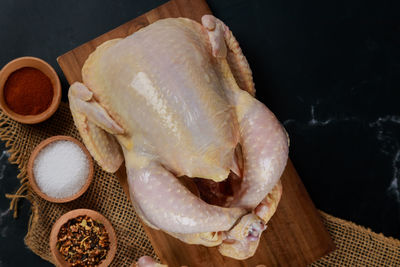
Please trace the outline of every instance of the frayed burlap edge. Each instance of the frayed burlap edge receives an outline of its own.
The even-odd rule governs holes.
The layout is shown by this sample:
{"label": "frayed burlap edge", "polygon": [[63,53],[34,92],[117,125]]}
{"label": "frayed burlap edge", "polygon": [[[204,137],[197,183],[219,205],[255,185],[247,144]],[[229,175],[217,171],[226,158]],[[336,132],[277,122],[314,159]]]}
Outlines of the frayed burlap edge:
{"label": "frayed burlap edge", "polygon": [[19,171],[17,177],[20,183],[20,186],[15,193],[11,194],[5,194],[6,198],[11,199],[10,203],[9,210],[13,212],[13,217],[17,219],[18,213],[18,204],[20,199],[23,198],[27,199],[31,204],[31,214],[29,218],[27,234],[24,240],[26,245],[36,254],[45,260],[55,264],[55,263],[51,257],[42,256],[42,255],[38,250],[31,246],[26,242],[27,238],[31,233],[31,228],[32,224],[36,223],[38,214],[37,209],[39,208],[35,204],[28,180],[27,167],[27,160],[23,160],[27,158],[27,156],[20,147],[23,142],[18,142],[18,133],[17,135],[14,127],[7,127],[10,122],[8,117],[2,112],[0,114],[0,139],[5,142],[5,146],[9,155],[8,161],[12,164],[17,164]]}
{"label": "frayed burlap edge", "polygon": [[[19,173],[16,178],[20,181],[20,186],[15,193],[11,194],[5,194],[6,198],[11,199],[10,203],[9,210],[13,212],[13,217],[17,219],[18,213],[18,204],[20,199],[23,198],[27,199],[31,204],[31,214],[29,218],[28,225],[28,229],[27,234],[25,238],[30,235],[31,231],[30,230],[32,225],[37,219],[37,207],[33,201],[32,196],[32,192],[28,181],[27,166],[27,162],[26,158],[28,158],[27,154],[21,149],[22,142],[18,142],[18,135],[16,132],[14,127],[7,127],[10,122],[10,118],[0,111],[0,139],[5,142],[5,146],[9,155],[8,161],[12,164],[18,165]],[[32,251],[43,259],[50,262],[54,264],[53,258],[49,257],[43,257],[34,247],[30,247],[25,240],[25,243]]]}
{"label": "frayed burlap edge", "polygon": [[8,122],[6,122],[3,114],[0,114],[0,139],[6,142],[5,144],[7,151],[10,155],[8,159],[11,164],[16,164],[21,172],[17,176],[21,184],[18,190],[13,194],[6,194],[7,198],[11,199],[10,205],[9,209],[13,211],[13,217],[16,218],[17,216],[17,205],[20,198],[27,198],[28,196],[27,190],[29,186],[27,179],[27,174],[26,165],[27,165],[25,161],[21,160],[19,149],[15,147],[16,143],[13,137],[14,136],[11,129],[3,126]]}

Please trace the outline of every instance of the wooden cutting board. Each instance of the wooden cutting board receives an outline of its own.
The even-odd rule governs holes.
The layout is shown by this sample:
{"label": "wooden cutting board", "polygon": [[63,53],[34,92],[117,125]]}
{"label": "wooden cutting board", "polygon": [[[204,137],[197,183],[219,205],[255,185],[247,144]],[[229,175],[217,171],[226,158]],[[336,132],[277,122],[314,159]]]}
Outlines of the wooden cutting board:
{"label": "wooden cutting board", "polygon": [[[283,190],[282,198],[276,213],[268,224],[268,228],[262,236],[258,250],[253,257],[244,261],[239,261],[221,256],[216,248],[207,248],[202,246],[186,244],[160,231],[157,231],[145,226],[146,232],[157,254],[163,262],[172,266],[187,265],[191,267],[196,266],[255,266],[262,263],[268,266],[304,266],[331,252],[335,247],[328,233],[323,224],[319,215],[290,160],[282,176]],[[112,30],[68,52],[57,59],[60,66],[70,84],[76,81],[81,81],[81,69],[89,54],[99,45],[105,41],[115,38],[125,37],[159,19],[171,17],[187,17],[199,21],[204,14],[212,14],[204,0],[173,0]],[[123,165],[117,173],[125,192],[128,192],[125,169]]]}

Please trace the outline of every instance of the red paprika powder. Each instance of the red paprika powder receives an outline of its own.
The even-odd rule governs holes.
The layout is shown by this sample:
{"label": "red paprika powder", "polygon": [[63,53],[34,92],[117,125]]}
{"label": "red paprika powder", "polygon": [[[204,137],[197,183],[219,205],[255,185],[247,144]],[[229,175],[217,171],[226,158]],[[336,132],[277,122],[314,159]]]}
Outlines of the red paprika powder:
{"label": "red paprika powder", "polygon": [[51,81],[44,73],[37,69],[30,67],[24,67],[13,72],[8,78],[5,84],[4,91],[4,98],[8,107],[16,113],[23,115],[35,115],[44,112],[50,105],[52,101],[54,93]]}

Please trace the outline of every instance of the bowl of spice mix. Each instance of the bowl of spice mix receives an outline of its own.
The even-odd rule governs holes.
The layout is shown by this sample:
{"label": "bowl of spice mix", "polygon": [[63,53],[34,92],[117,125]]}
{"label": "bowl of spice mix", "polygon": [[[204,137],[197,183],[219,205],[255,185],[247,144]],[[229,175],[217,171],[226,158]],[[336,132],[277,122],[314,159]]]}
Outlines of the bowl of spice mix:
{"label": "bowl of spice mix", "polygon": [[75,209],[61,216],[54,224],[50,236],[50,247],[53,257],[56,262],[57,266],[109,266],[115,255],[117,247],[117,240],[115,232],[110,222],[102,215],[94,210],[84,209]]}
{"label": "bowl of spice mix", "polygon": [[33,190],[41,197],[51,202],[62,203],[71,201],[82,195],[88,188],[93,178],[94,169],[93,164],[93,160],[85,146],[73,137],[60,135],[51,137],[46,139],[36,146],[29,159],[27,169],[29,182]]}
{"label": "bowl of spice mix", "polygon": [[58,76],[53,68],[47,63],[39,58],[31,57],[22,57],[13,60],[3,67],[0,73],[0,106],[7,115],[17,121],[26,124],[33,124],[41,122],[49,118],[57,109],[60,103],[61,97],[61,86]]}

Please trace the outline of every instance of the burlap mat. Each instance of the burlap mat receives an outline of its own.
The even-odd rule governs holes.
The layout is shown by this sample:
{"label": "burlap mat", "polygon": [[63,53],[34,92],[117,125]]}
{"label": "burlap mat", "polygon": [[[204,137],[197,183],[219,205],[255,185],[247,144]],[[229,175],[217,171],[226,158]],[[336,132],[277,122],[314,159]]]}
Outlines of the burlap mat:
{"label": "burlap mat", "polygon": [[[65,204],[56,204],[45,201],[33,192],[27,182],[27,175],[26,168],[29,156],[34,147],[43,140],[53,135],[69,135],[81,139],[75,127],[67,104],[61,103],[59,110],[47,121],[35,126],[22,125],[8,118],[4,113],[0,111],[0,139],[6,142],[6,146],[10,153],[9,162],[19,165],[20,173],[18,177],[21,183],[20,189],[13,195],[6,195],[12,199],[10,208],[14,210],[15,217],[18,199],[22,197],[26,198],[32,203],[32,215],[28,227],[28,232],[25,238],[26,245],[35,253],[47,261],[54,263],[48,245],[50,231],[55,220],[68,211],[77,208],[86,208],[97,210],[110,220],[114,227],[118,238],[118,250],[112,266],[128,266],[142,255],[157,257],[137,217],[131,204],[115,176],[102,171],[99,166],[95,165],[95,174],[93,182],[86,193],[75,201]],[[314,263],[312,266],[400,266],[400,241],[377,234],[365,228],[321,212],[321,216],[337,247],[336,251]]]}

